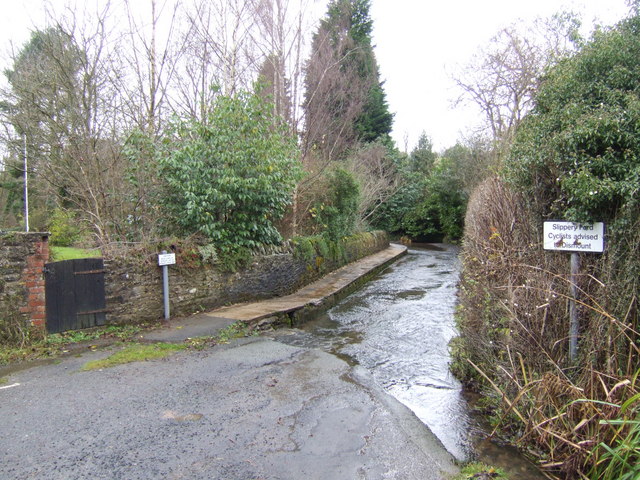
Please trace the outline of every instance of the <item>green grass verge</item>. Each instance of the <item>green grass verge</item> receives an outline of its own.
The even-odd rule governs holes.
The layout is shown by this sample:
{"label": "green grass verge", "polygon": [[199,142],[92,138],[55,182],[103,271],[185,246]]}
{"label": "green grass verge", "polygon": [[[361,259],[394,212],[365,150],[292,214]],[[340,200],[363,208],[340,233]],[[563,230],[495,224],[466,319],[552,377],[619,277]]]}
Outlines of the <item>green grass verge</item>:
{"label": "green grass verge", "polygon": [[52,346],[59,345],[64,345],[95,340],[103,338],[117,338],[121,340],[128,340],[144,329],[146,325],[142,324],[140,325],[110,325],[82,330],[70,331],[47,335],[44,341],[47,344]]}
{"label": "green grass verge", "polygon": [[58,261],[75,259],[86,258],[96,258],[102,256],[100,249],[82,249],[80,248],[68,247],[50,246],[50,259],[53,261]]}
{"label": "green grass verge", "polygon": [[145,324],[137,325],[111,325],[89,329],[47,335],[42,339],[32,341],[22,347],[14,346],[0,345],[0,365],[53,357],[66,352],[75,344],[86,342],[99,341],[103,339],[117,339],[121,341],[131,341],[141,331],[150,326]]}
{"label": "green grass verge", "polygon": [[459,474],[453,477],[451,480],[468,480],[482,478],[482,479],[503,480],[509,480],[509,478],[502,469],[488,466],[488,465],[478,462],[473,462],[464,466]]}
{"label": "green grass verge", "polygon": [[[46,358],[54,358],[62,354],[79,351],[75,344],[79,344],[80,348],[87,348],[93,350],[106,343],[113,343],[113,340],[136,344],[137,340],[140,333],[155,326],[147,324],[139,324],[137,325],[111,325],[83,330],[73,331],[47,335],[41,340],[33,341],[22,347],[0,345],[0,366],[9,364]],[[199,350],[220,344],[228,343],[234,339],[249,336],[259,335],[258,331],[253,331],[243,322],[236,322],[222,330],[215,336],[193,338],[188,340],[182,345],[175,345],[168,347],[178,350],[187,348]]]}
{"label": "green grass verge", "polygon": [[121,350],[106,358],[101,360],[90,361],[83,366],[81,370],[86,371],[107,368],[123,364],[162,358],[166,357],[189,347],[183,344],[174,344],[158,343],[156,344],[132,344],[127,346]]}

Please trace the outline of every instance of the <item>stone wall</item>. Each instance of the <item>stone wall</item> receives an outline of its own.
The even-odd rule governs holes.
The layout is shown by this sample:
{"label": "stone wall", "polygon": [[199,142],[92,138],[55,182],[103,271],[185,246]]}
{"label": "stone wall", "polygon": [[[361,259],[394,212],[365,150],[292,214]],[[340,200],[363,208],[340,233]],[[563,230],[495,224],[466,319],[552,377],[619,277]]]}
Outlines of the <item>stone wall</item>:
{"label": "stone wall", "polygon": [[[286,295],[343,265],[386,248],[389,243],[387,235],[382,232],[374,232],[350,237],[342,242],[339,254],[301,253],[293,242],[280,249],[253,256],[249,266],[235,273],[223,272],[214,265],[184,260],[178,253],[176,265],[169,267],[171,316],[181,316],[229,304]],[[48,233],[0,233],[0,341],[16,341],[16,336],[23,335],[32,327],[43,331],[46,323],[44,269],[49,256]],[[131,257],[105,258],[105,281],[108,323],[134,323],[156,321],[163,317],[162,270],[157,265],[157,253],[151,253],[146,256],[135,255]]]}
{"label": "stone wall", "polygon": [[[351,237],[343,241],[340,255],[321,256],[318,252],[301,256],[293,243],[274,253],[266,253],[254,256],[248,268],[234,273],[222,272],[213,265],[200,265],[195,262],[186,262],[177,255],[177,264],[169,267],[170,304],[172,317],[185,315],[234,303],[264,299],[288,294],[343,265],[386,248],[389,243],[388,236],[382,232],[372,232]],[[153,253],[145,257],[105,259],[107,307],[108,311],[107,322],[112,323],[133,323],[159,320],[163,315],[162,278],[161,268],[157,266],[157,254]]]}
{"label": "stone wall", "polygon": [[44,267],[49,255],[48,238],[48,233],[34,233],[10,232],[0,234],[0,334],[6,337],[16,333],[16,329],[25,332],[29,327],[44,328],[46,316],[45,309],[45,300]]}

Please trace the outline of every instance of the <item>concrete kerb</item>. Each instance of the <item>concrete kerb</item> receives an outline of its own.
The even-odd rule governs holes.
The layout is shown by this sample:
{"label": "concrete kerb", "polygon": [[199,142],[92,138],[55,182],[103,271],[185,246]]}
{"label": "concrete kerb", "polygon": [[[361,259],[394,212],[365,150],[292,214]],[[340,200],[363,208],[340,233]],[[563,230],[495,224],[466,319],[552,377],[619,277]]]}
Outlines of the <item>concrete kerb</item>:
{"label": "concrete kerb", "polygon": [[141,340],[145,341],[177,343],[190,338],[213,336],[233,323],[244,322],[250,330],[261,330],[274,327],[299,325],[325,311],[356,290],[378,273],[407,253],[407,246],[392,244],[387,249],[344,266],[337,270],[289,295],[251,303],[240,304],[223,307],[207,312],[170,322],[167,328],[152,331],[143,335]]}
{"label": "concrete kerb", "polygon": [[407,247],[400,245],[391,245],[387,249],[344,266],[328,274],[322,278],[302,288],[293,294],[253,303],[235,305],[220,308],[209,313],[209,315],[227,319],[231,318],[245,322],[251,329],[269,317],[272,326],[284,325],[288,327],[299,325],[332,307],[345,297],[359,288],[373,277],[407,252]]}
{"label": "concrete kerb", "polygon": [[301,309],[293,311],[289,316],[291,319],[291,326],[300,325],[312,319],[319,314],[324,312],[334,306],[347,296],[361,288],[374,277],[407,253],[407,246],[399,246],[398,254],[386,260],[369,270],[347,285],[322,299],[319,303],[315,302],[311,302]]}

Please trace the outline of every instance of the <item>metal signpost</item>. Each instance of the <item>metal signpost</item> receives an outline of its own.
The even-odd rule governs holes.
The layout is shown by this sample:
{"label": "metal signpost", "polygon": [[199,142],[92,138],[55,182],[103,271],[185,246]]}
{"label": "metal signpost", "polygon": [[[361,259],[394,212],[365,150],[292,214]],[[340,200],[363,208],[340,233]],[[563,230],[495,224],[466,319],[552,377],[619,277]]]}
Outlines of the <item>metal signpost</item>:
{"label": "metal signpost", "polygon": [[163,287],[164,309],[164,319],[167,320],[170,318],[169,291],[168,266],[176,263],[175,253],[167,253],[164,249],[158,256],[158,265],[162,267],[163,275]]}
{"label": "metal signpost", "polygon": [[25,226],[25,231],[28,232],[30,231],[29,222],[29,207],[28,184],[28,165],[27,148],[26,137],[27,136],[23,135],[24,151],[24,204]]}
{"label": "metal signpost", "polygon": [[577,349],[579,325],[578,312],[576,303],[579,294],[578,281],[580,266],[580,259],[579,252],[594,253],[603,253],[605,245],[604,241],[605,227],[604,222],[596,222],[592,224],[581,224],[573,222],[559,221],[546,221],[543,226],[544,250],[564,251],[571,252],[570,283],[570,297],[569,301],[570,319],[569,346],[569,356],[571,364],[575,362],[577,355]]}

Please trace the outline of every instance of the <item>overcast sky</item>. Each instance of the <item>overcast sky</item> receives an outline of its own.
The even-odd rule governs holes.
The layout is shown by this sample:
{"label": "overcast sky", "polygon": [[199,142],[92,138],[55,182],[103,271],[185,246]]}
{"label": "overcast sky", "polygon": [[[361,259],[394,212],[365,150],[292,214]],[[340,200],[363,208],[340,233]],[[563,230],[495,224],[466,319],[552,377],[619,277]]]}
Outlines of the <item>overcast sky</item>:
{"label": "overcast sky", "polygon": [[477,112],[472,108],[452,109],[451,102],[460,95],[450,77],[455,66],[467,63],[474,53],[502,28],[519,19],[533,19],[538,16],[547,17],[564,10],[580,13],[584,24],[592,25],[597,16],[601,25],[610,25],[625,17],[628,11],[626,0],[585,0],[579,1],[545,0],[372,0],[372,16],[374,20],[374,40],[376,44],[376,53],[391,110],[395,112],[394,137],[399,147],[403,149],[407,135],[409,151],[415,145],[421,132],[425,131],[432,139],[437,151],[453,145],[467,127],[477,122]]}
{"label": "overcast sky", "polygon": [[[395,114],[394,138],[401,149],[407,144],[409,149],[414,147],[421,132],[425,131],[432,139],[437,151],[454,145],[460,134],[479,121],[473,108],[452,109],[451,103],[459,95],[450,77],[456,65],[462,65],[501,28],[519,19],[532,19],[538,16],[546,17],[562,10],[580,12],[585,24],[592,25],[595,21],[604,25],[612,24],[624,17],[629,9],[624,0],[372,0],[372,15],[374,22],[374,41],[390,108]],[[0,48],[5,51],[10,40],[18,47],[28,40],[30,28],[41,25],[45,1],[41,0],[0,0]],[[53,0],[60,5],[65,0]]]}

